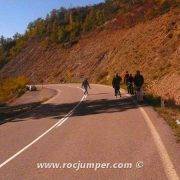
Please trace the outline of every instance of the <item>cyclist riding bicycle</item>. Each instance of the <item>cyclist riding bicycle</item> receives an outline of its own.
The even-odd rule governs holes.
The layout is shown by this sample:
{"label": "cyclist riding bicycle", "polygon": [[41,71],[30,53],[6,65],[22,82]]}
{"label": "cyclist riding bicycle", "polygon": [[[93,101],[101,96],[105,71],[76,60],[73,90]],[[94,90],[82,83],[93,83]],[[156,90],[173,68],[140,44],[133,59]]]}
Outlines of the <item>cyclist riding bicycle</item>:
{"label": "cyclist riding bicycle", "polygon": [[87,95],[88,93],[88,88],[90,88],[90,86],[87,78],[83,80],[85,81],[82,82],[82,87],[84,90],[84,94]]}
{"label": "cyclist riding bicycle", "polygon": [[112,83],[112,85],[115,91],[115,93],[116,99],[118,95],[121,97],[120,88],[120,84],[122,80],[123,79],[119,76],[118,72],[114,77]]}
{"label": "cyclist riding bicycle", "polygon": [[134,85],[133,87],[134,80],[134,76],[133,78],[132,74],[130,74],[128,80],[128,93],[132,95],[134,95]]}

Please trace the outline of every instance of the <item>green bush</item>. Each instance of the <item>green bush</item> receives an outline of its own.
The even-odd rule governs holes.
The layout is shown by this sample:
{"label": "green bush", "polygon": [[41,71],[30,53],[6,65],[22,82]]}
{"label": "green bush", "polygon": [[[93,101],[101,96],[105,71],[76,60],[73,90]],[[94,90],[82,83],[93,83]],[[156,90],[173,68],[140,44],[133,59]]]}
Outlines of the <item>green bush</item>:
{"label": "green bush", "polygon": [[162,13],[165,13],[169,11],[171,6],[169,2],[168,1],[164,1],[162,5]]}

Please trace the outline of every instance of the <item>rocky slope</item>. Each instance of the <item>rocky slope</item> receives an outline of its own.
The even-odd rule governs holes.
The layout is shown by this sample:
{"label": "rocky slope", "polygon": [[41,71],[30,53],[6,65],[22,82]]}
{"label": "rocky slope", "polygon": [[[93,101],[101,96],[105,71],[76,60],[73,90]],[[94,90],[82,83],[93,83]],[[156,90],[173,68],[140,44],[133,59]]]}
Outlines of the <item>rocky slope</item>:
{"label": "rocky slope", "polygon": [[144,74],[146,83],[146,88],[149,92],[167,99],[175,100],[176,104],[180,104],[180,60],[179,56],[180,50],[179,42],[180,34],[178,14],[178,9],[173,9],[169,12],[156,18],[137,25],[131,28],[118,29],[118,20],[116,19],[107,23],[102,27],[82,37],[79,42],[70,47],[63,47],[60,45],[53,44],[45,46],[36,39],[29,40],[25,47],[17,57],[9,62],[1,71],[1,76],[6,77],[24,75],[28,77],[32,82],[36,83],[42,81],[49,83],[69,82],[78,81],[83,77],[88,77],[92,82],[99,83],[110,83],[115,72],[119,72],[123,76],[126,70],[127,70],[133,73],[138,69]]}

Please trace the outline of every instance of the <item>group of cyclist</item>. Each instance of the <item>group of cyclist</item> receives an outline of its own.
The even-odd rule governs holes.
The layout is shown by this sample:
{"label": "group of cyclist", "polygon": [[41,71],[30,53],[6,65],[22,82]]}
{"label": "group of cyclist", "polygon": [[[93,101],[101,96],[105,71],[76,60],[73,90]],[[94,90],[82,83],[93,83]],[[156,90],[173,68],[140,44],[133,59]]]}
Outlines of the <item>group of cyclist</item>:
{"label": "group of cyclist", "polygon": [[139,70],[137,71],[136,72],[136,73],[134,77],[133,78],[132,74],[128,75],[129,74],[127,71],[125,76],[127,77],[126,82],[126,84],[128,92],[129,93],[133,95],[135,94],[133,93],[136,93],[137,101],[139,102],[143,102],[143,89],[144,79],[143,74],[142,76]]}
{"label": "group of cyclist", "polygon": [[[144,83],[144,78],[141,74],[139,70],[138,70],[135,75],[136,76],[134,76],[127,71],[126,72],[125,76],[124,77],[124,84],[126,85],[128,93],[132,95],[136,94],[137,100],[139,102],[143,102],[143,91],[142,87]],[[122,81],[122,79],[119,75],[118,72],[114,77],[112,83],[112,85],[115,91],[115,96],[117,97],[118,95],[121,96],[120,89],[120,85]]]}
{"label": "group of cyclist", "polygon": [[[126,72],[124,78],[124,84],[126,85],[128,93],[132,95],[136,94],[137,100],[139,102],[143,102],[143,91],[142,87],[144,83],[144,79],[143,74],[142,76],[139,70],[138,70],[134,76],[127,71]],[[112,81],[112,86],[113,86],[116,98],[117,98],[118,94],[121,98],[120,85],[122,84],[122,80],[121,76],[117,73],[114,77]],[[84,90],[84,94],[88,94],[88,88],[90,88],[90,86],[87,78],[82,82],[82,86]]]}

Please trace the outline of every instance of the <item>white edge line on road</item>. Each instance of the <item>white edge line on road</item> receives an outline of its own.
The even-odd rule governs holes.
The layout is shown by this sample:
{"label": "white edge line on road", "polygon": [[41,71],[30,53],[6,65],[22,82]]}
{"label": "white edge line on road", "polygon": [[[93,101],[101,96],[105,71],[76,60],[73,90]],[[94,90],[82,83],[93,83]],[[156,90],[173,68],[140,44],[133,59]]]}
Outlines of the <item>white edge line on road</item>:
{"label": "white edge line on road", "polygon": [[[154,141],[163,164],[163,166],[165,170],[166,175],[169,180],[179,180],[179,178],[177,174],[173,164],[168,153],[166,149],[158,132],[152,122],[150,118],[144,109],[144,108],[139,106],[139,108],[148,126],[150,130]],[[125,95],[128,97],[130,97],[130,95],[128,94]],[[62,124],[60,123],[58,126],[59,126]],[[124,91],[125,93],[125,90]],[[65,119],[66,121],[66,118]]]}
{"label": "white edge line on road", "polygon": [[[15,158],[30,147],[31,146],[38,141],[44,136],[47,134],[58,125],[59,126],[63,124],[72,114],[74,111],[87,96],[88,95],[84,95],[81,100],[68,114],[64,116],[65,117],[61,119],[46,131],[34,140],[19,151],[15,154],[2,163],[0,164],[0,168],[1,168],[7,164],[9,162]],[[47,103],[51,101],[58,95],[59,95],[60,91],[59,89],[58,91],[59,93],[51,99],[44,103]]]}
{"label": "white edge line on road", "polygon": [[[167,151],[159,134],[152,122],[150,118],[144,108],[139,105],[138,106],[138,107],[144,118],[146,123],[148,126],[152,135],[154,141],[163,164],[163,167],[165,171],[166,177],[167,175],[168,180],[179,180],[179,178],[177,174],[173,164]],[[127,94],[126,95],[127,97],[131,97],[131,95]],[[134,103],[136,103],[135,100]]]}
{"label": "white edge line on road", "polygon": [[179,178],[177,174],[173,164],[167,151],[164,145],[160,136],[152,122],[150,118],[144,109],[145,108],[143,108],[139,106],[139,108],[149,128],[153,137],[153,139],[155,143],[157,148],[163,164],[163,166],[165,170],[166,175],[169,180],[179,180]]}

